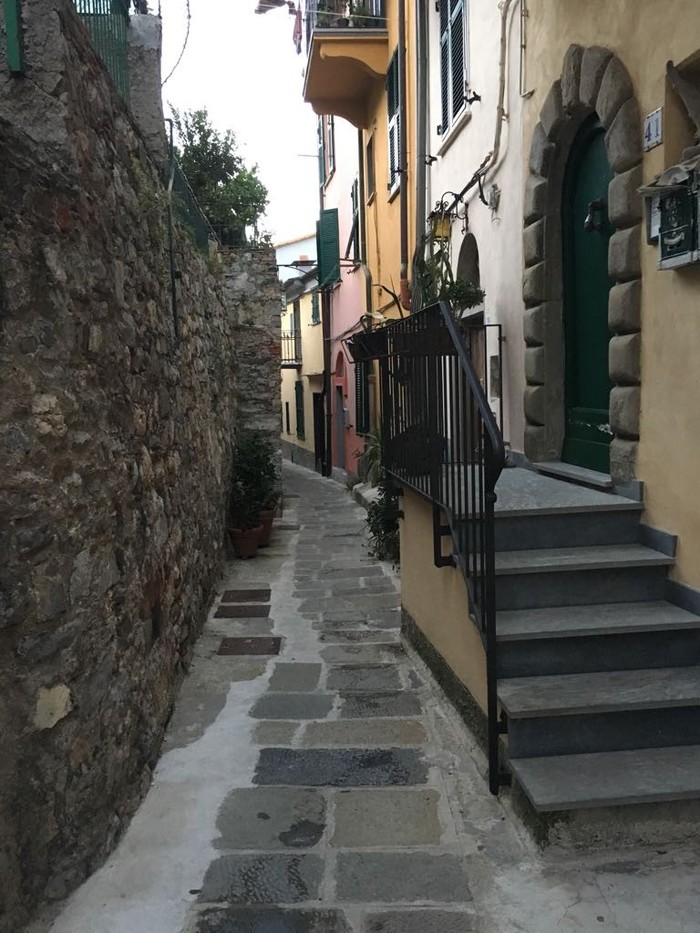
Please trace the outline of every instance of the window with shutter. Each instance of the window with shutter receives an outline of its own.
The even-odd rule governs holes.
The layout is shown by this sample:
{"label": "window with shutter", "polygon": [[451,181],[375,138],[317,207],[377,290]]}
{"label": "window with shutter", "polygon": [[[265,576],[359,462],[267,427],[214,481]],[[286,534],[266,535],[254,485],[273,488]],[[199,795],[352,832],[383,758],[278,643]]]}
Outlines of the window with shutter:
{"label": "window with shutter", "polygon": [[399,188],[401,179],[400,167],[400,136],[401,132],[400,119],[400,90],[398,54],[394,54],[388,70],[386,87],[387,91],[388,137],[388,189],[391,195]]}
{"label": "window with shutter", "polygon": [[317,250],[318,284],[320,289],[330,288],[340,280],[340,260],[338,214],[337,207],[321,211],[319,220],[317,224]]}
{"label": "window with shutter", "polygon": [[311,302],[312,300],[312,305],[311,324],[320,324],[320,308],[319,297],[318,292],[313,292]]}
{"label": "window with shutter", "polygon": [[351,190],[352,218],[352,224],[346,248],[345,259],[351,258],[357,262],[361,261],[360,248],[359,209],[359,180],[356,178],[353,183]]}
{"label": "window with shutter", "polygon": [[366,150],[366,177],[367,197],[368,201],[375,195],[375,175],[374,152],[374,140],[372,135],[367,141]]}
{"label": "window with shutter", "polygon": [[441,85],[441,124],[439,130],[441,135],[445,136],[457,118],[466,108],[465,96],[468,77],[467,46],[467,0],[440,0],[440,53]]}
{"label": "window with shutter", "polygon": [[305,439],[304,403],[303,386],[303,382],[300,380],[295,383],[295,396],[296,418],[296,436],[300,439]]}

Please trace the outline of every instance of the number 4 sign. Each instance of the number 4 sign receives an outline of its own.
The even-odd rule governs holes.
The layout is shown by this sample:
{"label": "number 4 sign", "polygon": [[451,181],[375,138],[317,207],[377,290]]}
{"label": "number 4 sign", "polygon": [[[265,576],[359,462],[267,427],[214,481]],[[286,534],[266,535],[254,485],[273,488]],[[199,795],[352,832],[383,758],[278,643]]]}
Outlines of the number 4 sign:
{"label": "number 4 sign", "polygon": [[643,148],[647,151],[661,144],[663,140],[662,108],[657,109],[644,117],[644,127]]}

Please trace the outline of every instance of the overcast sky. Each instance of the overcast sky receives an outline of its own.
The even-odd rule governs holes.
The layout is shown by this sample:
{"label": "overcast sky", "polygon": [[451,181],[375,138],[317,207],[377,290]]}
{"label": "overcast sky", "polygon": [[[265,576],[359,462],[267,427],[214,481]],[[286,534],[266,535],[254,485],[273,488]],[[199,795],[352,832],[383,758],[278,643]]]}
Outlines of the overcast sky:
{"label": "overcast sky", "polygon": [[[258,163],[260,177],[269,190],[270,203],[264,225],[278,242],[313,232],[318,212],[318,172],[316,160],[302,156],[316,154],[316,116],[302,98],[304,54],[297,55],[292,39],[294,20],[285,7],[258,16],[254,12],[256,0],[191,0],[190,36],[181,62],[162,90],[167,116],[169,103],[182,111],[206,107],[216,128],[234,130],[247,162]],[[186,31],[186,0],[161,0],[163,27],[163,79],[169,74],[181,51]],[[151,9],[157,6],[156,0],[150,0]]]}

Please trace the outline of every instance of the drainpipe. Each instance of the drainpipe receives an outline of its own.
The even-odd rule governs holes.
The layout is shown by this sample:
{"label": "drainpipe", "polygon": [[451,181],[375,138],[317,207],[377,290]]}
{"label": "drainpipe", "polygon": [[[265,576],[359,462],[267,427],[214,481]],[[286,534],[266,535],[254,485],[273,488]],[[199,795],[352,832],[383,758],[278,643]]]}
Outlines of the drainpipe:
{"label": "drainpipe", "polygon": [[407,133],[406,78],[406,31],[405,0],[399,0],[398,25],[399,38],[398,43],[399,88],[400,106],[400,141],[399,164],[401,168],[400,207],[400,292],[401,305],[404,309],[410,310],[410,295],[408,279],[408,173],[406,137]]}
{"label": "drainpipe", "polygon": [[358,130],[358,173],[359,223],[360,259],[365,285],[365,312],[372,311],[372,276],[367,264],[366,214],[366,189],[364,136],[362,130]]}
{"label": "drainpipe", "polygon": [[421,243],[425,232],[426,214],[426,166],[425,155],[428,151],[427,140],[428,78],[427,56],[428,46],[427,4],[416,3],[416,34],[417,70],[416,74],[417,94],[416,160],[415,209],[415,235],[416,253],[421,247]]}
{"label": "drainpipe", "polygon": [[324,289],[321,293],[321,310],[322,328],[325,408],[325,428],[326,432],[325,443],[326,448],[323,475],[330,477],[332,472],[332,423],[333,419],[332,410],[333,399],[331,377],[331,339],[330,328],[331,306],[331,292]]}

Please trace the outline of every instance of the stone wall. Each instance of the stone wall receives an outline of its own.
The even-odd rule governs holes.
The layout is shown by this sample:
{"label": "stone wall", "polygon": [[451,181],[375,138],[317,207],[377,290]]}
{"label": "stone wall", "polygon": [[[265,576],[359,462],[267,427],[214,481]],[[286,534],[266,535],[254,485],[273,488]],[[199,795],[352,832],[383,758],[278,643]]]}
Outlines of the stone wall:
{"label": "stone wall", "polygon": [[[237,338],[246,357],[245,379],[256,371],[257,404],[246,394],[245,415],[256,427],[274,419],[257,415],[279,374],[279,356],[268,376],[242,332],[256,328],[255,346],[271,356],[280,328],[270,308],[277,281],[271,253],[232,252],[220,264],[198,253],[186,232],[176,228],[170,261],[166,196],[137,129],[95,55],[69,0],[23,0],[27,73],[11,77],[0,52],[0,577],[0,735],[0,931],[16,933],[41,901],[63,897],[107,856],[148,786],[176,689],[211,599],[222,555],[224,515],[237,413]],[[245,294],[248,300],[240,314],[227,305]],[[279,419],[278,388],[270,411]],[[263,291],[267,299],[255,307],[254,292]]]}

